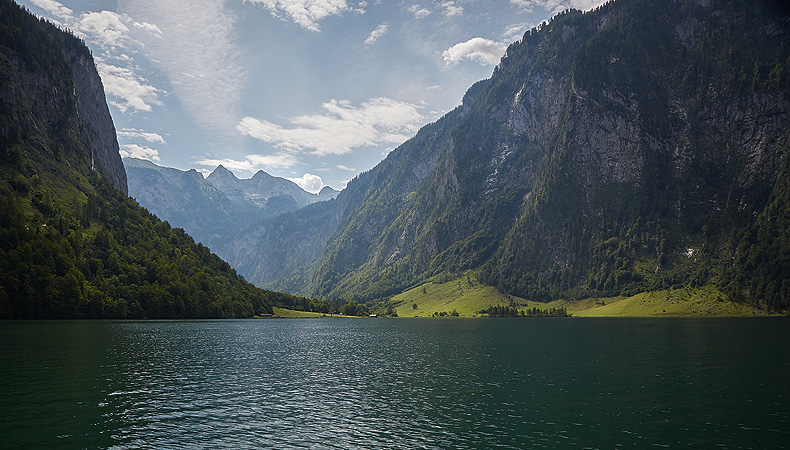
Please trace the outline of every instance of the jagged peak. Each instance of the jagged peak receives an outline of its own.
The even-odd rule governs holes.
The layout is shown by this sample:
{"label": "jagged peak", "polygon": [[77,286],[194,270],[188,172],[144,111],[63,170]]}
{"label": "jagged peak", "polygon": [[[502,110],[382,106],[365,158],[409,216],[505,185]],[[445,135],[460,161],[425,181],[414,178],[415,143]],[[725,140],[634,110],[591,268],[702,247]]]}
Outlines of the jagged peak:
{"label": "jagged peak", "polygon": [[225,178],[228,177],[232,177],[232,179],[238,179],[233,172],[229,170],[220,164],[211,173],[208,178],[210,179],[215,178],[221,177]]}
{"label": "jagged peak", "polygon": [[253,179],[258,179],[262,178],[266,179],[271,178],[276,178],[262,170],[260,170],[254,174],[252,178]]}

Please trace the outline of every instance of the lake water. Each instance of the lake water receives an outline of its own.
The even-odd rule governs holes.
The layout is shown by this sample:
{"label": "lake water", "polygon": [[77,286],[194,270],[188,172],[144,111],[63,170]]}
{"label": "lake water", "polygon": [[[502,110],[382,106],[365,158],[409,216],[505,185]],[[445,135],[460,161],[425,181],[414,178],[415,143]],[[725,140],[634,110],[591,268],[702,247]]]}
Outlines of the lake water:
{"label": "lake water", "polygon": [[115,322],[0,322],[0,448],[111,448],[442,449],[545,448],[578,449],[659,448],[781,449],[790,447],[790,322],[786,319],[356,319]]}

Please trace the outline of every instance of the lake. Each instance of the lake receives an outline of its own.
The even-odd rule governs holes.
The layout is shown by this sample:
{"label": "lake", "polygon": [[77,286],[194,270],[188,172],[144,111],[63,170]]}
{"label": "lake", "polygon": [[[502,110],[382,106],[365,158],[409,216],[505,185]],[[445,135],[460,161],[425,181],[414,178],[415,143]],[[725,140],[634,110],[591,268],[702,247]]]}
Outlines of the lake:
{"label": "lake", "polygon": [[361,449],[384,448],[419,449],[494,449],[554,448],[569,449],[665,448],[790,448],[790,320],[781,318],[738,319],[326,319],[126,322],[116,321],[0,322],[0,448],[192,448]]}

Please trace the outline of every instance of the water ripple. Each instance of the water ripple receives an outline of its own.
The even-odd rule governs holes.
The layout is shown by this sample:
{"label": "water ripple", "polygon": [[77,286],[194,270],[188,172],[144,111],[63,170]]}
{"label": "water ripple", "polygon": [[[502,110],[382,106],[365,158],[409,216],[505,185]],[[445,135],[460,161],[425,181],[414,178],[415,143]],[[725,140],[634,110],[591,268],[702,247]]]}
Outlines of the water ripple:
{"label": "water ripple", "polygon": [[[790,366],[787,349],[764,350],[763,342],[789,342],[786,321],[766,337],[766,322],[620,321],[572,320],[568,321],[402,320],[315,320],[159,322],[86,322],[33,326],[28,334],[6,324],[3,349],[1,434],[9,448],[251,448],[304,449],[582,448],[655,447],[786,448],[790,438],[787,373]],[[739,338],[732,337],[733,326],[745,328]]]}

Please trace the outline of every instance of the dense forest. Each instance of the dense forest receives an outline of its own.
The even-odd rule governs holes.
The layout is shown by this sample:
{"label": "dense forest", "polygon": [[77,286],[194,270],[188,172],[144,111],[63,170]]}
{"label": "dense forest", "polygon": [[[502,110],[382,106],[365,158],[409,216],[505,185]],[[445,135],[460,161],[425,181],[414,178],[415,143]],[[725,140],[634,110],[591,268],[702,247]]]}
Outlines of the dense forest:
{"label": "dense forest", "polygon": [[83,121],[77,112],[79,85],[75,85],[76,59],[93,57],[79,39],[34,16],[9,0],[0,0],[0,318],[24,319],[41,318],[208,318],[249,317],[261,313],[271,313],[273,304],[297,304],[297,297],[256,288],[210,251],[180,230],[158,219],[127,196],[103,174],[108,169],[99,165],[90,147],[94,124]]}

